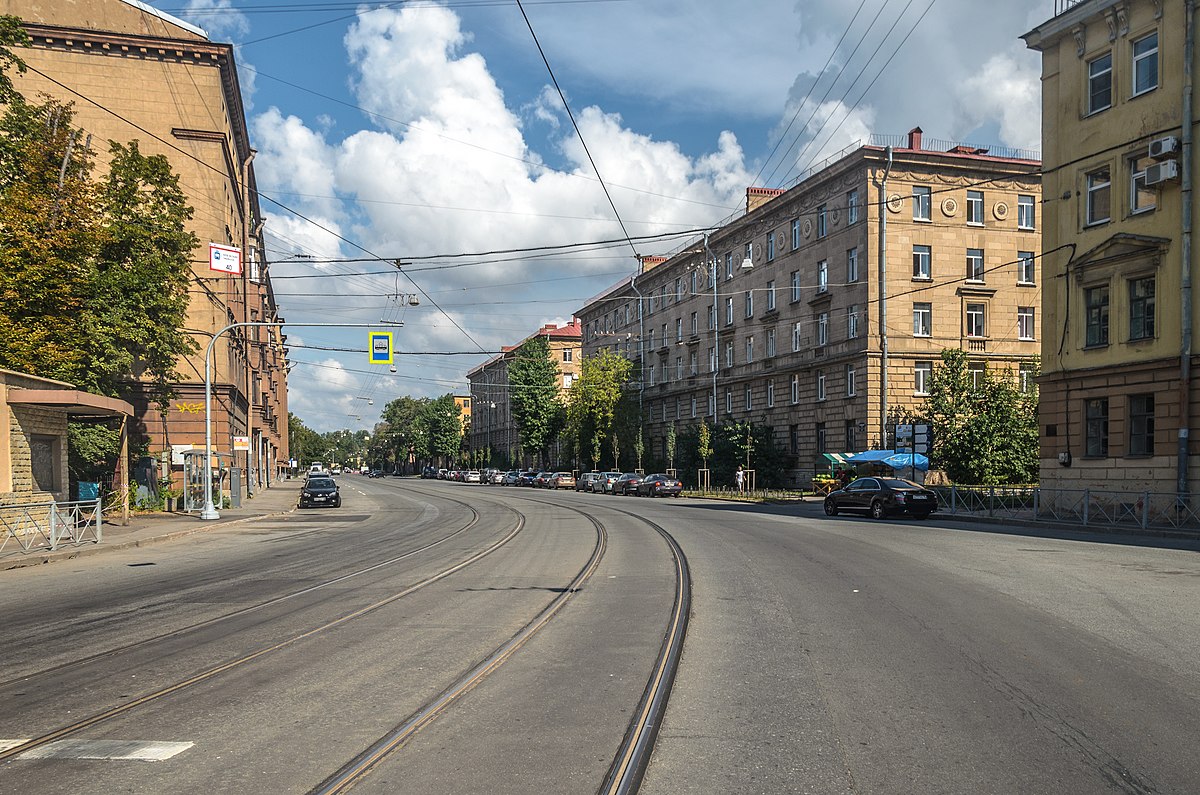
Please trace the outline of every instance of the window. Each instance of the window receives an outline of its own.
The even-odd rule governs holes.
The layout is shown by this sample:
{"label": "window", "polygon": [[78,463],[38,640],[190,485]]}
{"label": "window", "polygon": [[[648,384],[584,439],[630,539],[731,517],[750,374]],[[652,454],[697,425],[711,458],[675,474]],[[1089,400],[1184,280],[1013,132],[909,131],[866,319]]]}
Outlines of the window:
{"label": "window", "polygon": [[985,336],[985,317],[986,311],[985,304],[979,303],[968,303],[966,306],[966,335],[969,337],[981,337]]}
{"label": "window", "polygon": [[800,247],[801,235],[801,223],[799,218],[791,220],[791,249],[794,251]]}
{"label": "window", "polygon": [[652,328],[648,331],[647,350],[651,350],[655,348],[654,341],[654,331]]}
{"label": "window", "polygon": [[696,351],[692,351],[689,356],[689,376],[695,376],[698,374],[698,355]]}
{"label": "window", "polygon": [[727,413],[732,413],[733,400],[732,393],[732,389],[727,389],[725,395],[725,409]]}
{"label": "window", "polygon": [[747,290],[745,294],[744,309],[746,319],[747,318],[751,318],[754,312],[753,307],[753,290]]}
{"label": "window", "polygon": [[753,409],[752,396],[752,390],[750,386],[746,386],[744,389],[744,410],[748,412]]}
{"label": "window", "polygon": [[1031,230],[1035,228],[1036,217],[1035,216],[1035,200],[1033,196],[1029,195],[1019,195],[1017,203],[1017,224],[1019,229],[1026,230]]}
{"label": "window", "polygon": [[848,397],[852,397],[856,396],[856,370],[854,365],[847,365],[845,370],[846,386],[846,394]]}
{"label": "window", "polygon": [[857,248],[847,249],[847,260],[846,279],[847,283],[854,283],[858,281],[858,263]]}
{"label": "window", "polygon": [[690,400],[690,418],[697,418],[697,399],[693,396]]}
{"label": "window", "polygon": [[733,278],[733,256],[731,252],[727,252],[725,255],[725,279],[728,280]]}
{"label": "window", "polygon": [[678,381],[682,380],[684,376],[684,365],[682,357],[676,357],[676,370],[675,379]]}
{"label": "window", "polygon": [[849,191],[846,195],[847,219],[847,224],[853,224],[858,222],[859,218],[859,198],[858,189]]}
{"label": "window", "polygon": [[817,286],[818,292],[826,292],[829,286],[828,279],[828,260],[822,260],[818,262],[817,270],[818,274],[818,284]]}
{"label": "window", "polygon": [[708,315],[708,329],[713,331],[716,327],[717,309],[715,304],[710,304]]}
{"label": "window", "polygon": [[857,434],[857,423],[853,420],[846,420],[844,423],[844,449],[849,451],[858,449]]}
{"label": "window", "polygon": [[675,290],[675,302],[677,303],[682,299],[684,292],[683,280],[682,277],[677,277],[674,282]]}
{"label": "window", "polygon": [[769,409],[774,407],[774,381],[768,381],[766,385],[766,404]]}
{"label": "window", "polygon": [[931,361],[919,361],[914,364],[914,393],[917,395],[928,395],[930,386],[933,366]]}
{"label": "window", "polygon": [[725,367],[730,369],[733,365],[733,356],[734,346],[733,342],[727,342],[725,348]]}
{"label": "window", "polygon": [[1018,339],[1029,341],[1035,339],[1034,332],[1034,307],[1018,307],[1017,312],[1017,319]]}
{"label": "window", "polygon": [[1027,251],[1017,251],[1018,267],[1018,284],[1026,285],[1030,285],[1034,284],[1036,280],[1035,261],[1035,253]]}
{"label": "window", "polygon": [[1129,432],[1128,455],[1154,455],[1154,394],[1142,394],[1129,396]]}
{"label": "window", "polygon": [[984,196],[982,191],[968,190],[966,204],[966,220],[968,225],[983,225],[984,221]]}
{"label": "window", "polygon": [[855,304],[850,306],[847,311],[847,338],[852,339],[859,337],[859,315],[860,309],[859,305]]}
{"label": "window", "polygon": [[817,346],[823,346],[828,343],[828,312],[822,312],[818,314],[817,323]]}
{"label": "window", "polygon": [[1107,345],[1109,340],[1108,330],[1109,322],[1109,288],[1104,286],[1085,289],[1086,326],[1085,345],[1089,347]]}
{"label": "window", "polygon": [[1086,443],[1085,454],[1090,457],[1104,457],[1108,455],[1108,400],[1105,398],[1085,400],[1085,437]]}
{"label": "window", "polygon": [[969,362],[967,366],[968,380],[972,389],[977,389],[983,384],[985,371],[985,364],[978,362]]}
{"label": "window", "polygon": [[792,375],[790,381],[790,399],[792,404],[799,404],[799,375]]}
{"label": "window", "polygon": [[769,358],[776,356],[776,330],[773,328],[766,331],[766,356]]}
{"label": "window", "polygon": [[753,242],[746,242],[744,249],[744,259],[753,262]]}
{"label": "window", "polygon": [[661,327],[661,334],[662,346],[665,347],[669,344],[668,343],[667,324],[664,322]]}
{"label": "window", "polygon": [[676,342],[682,342],[683,338],[683,318],[677,318],[675,322],[676,324]]}
{"label": "window", "polygon": [[1035,369],[1033,364],[1027,363],[1022,363],[1018,365],[1018,379],[1019,391],[1024,394],[1031,391],[1035,383]]}
{"label": "window", "polygon": [[816,383],[817,401],[823,401],[826,399],[826,385],[824,372],[818,370]]}
{"label": "window", "polygon": [[745,346],[746,360],[747,363],[752,363],[754,360],[754,336],[752,335],[746,338]]}
{"label": "window", "polygon": [[1149,156],[1129,159],[1130,177],[1130,213],[1138,213],[1155,209],[1157,200],[1157,192],[1155,188],[1146,185],[1146,168],[1154,163]]}
{"label": "window", "polygon": [[698,294],[699,276],[699,270],[693,270],[690,277],[691,282],[690,289],[692,295]]}
{"label": "window", "polygon": [[980,282],[984,281],[984,253],[982,249],[967,248],[966,253],[966,276],[968,281],[973,281]]}
{"label": "window", "polygon": [[711,347],[708,349],[709,373],[717,371],[717,356],[715,347]]}
{"label": "window", "polygon": [[802,327],[800,322],[796,322],[793,326],[792,333],[792,348],[793,352],[801,351],[801,329]]}
{"label": "window", "polygon": [[800,271],[792,271],[790,279],[791,289],[791,302],[794,303],[801,300],[801,290]]}
{"label": "window", "polygon": [[1089,225],[1107,222],[1111,215],[1111,188],[1110,171],[1107,166],[1087,174],[1086,179],[1087,194],[1086,217],[1086,223]]}
{"label": "window", "polygon": [[[668,383],[669,377],[668,362],[666,358],[663,358],[660,363],[661,373],[661,380],[663,384]],[[665,417],[665,407],[664,409],[664,419]]]}
{"label": "window", "polygon": [[710,394],[707,399],[708,401],[708,415],[715,417],[716,413],[716,398],[715,394]]}
{"label": "window", "polygon": [[824,422],[816,424],[814,435],[816,443],[816,452],[819,454],[825,452],[827,447],[826,440],[826,427]]}
{"label": "window", "polygon": [[733,297],[728,297],[726,300],[725,325],[731,325],[734,321],[734,301]]}
{"label": "window", "polygon": [[573,349],[562,349],[562,362],[573,362]]}
{"label": "window", "polygon": [[773,232],[767,234],[766,240],[767,244],[767,261],[770,262],[775,259],[775,236]]}
{"label": "window", "polygon": [[913,330],[914,336],[921,337],[930,337],[932,333],[932,303],[913,303]]}
{"label": "window", "polygon": [[767,306],[767,311],[772,311],[776,310],[776,284],[774,280],[770,280],[767,284],[766,292]]}
{"label": "window", "polygon": [[824,238],[827,234],[827,205],[823,204],[818,206],[817,211],[817,238]]}
{"label": "window", "polygon": [[1111,107],[1112,103],[1112,56],[1111,52],[1088,62],[1088,114],[1095,113]]}
{"label": "window", "polygon": [[690,315],[690,335],[694,337],[698,335],[698,312],[693,311]]}
{"label": "window", "polygon": [[914,186],[912,199],[913,207],[913,220],[929,221],[931,218],[931,188],[927,186]]}
{"label": "window", "polygon": [[1132,80],[1134,96],[1153,90],[1158,86],[1158,34],[1155,32],[1141,39],[1134,41],[1132,47]]}
{"label": "window", "polygon": [[1155,279],[1153,276],[1129,280],[1130,326],[1129,339],[1136,340],[1153,338],[1155,334]]}
{"label": "window", "polygon": [[927,280],[931,279],[931,247],[927,245],[913,245],[913,279]]}

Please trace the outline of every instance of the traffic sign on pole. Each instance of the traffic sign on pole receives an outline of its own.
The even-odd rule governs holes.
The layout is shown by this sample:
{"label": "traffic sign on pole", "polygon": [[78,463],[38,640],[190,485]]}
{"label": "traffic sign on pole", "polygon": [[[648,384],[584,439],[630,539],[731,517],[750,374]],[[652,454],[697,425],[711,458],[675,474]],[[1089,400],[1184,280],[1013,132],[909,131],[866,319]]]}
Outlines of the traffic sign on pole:
{"label": "traffic sign on pole", "polygon": [[371,364],[393,364],[392,332],[377,332],[371,331],[369,335],[369,360]]}

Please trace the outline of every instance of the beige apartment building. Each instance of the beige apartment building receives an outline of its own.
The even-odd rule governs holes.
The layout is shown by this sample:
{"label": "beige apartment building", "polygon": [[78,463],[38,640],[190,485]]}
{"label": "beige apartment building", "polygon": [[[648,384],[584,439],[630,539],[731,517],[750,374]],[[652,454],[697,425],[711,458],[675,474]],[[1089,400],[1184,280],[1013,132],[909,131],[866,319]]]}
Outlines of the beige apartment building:
{"label": "beige apartment building", "polygon": [[1044,338],[1041,386],[1041,485],[1188,494],[1196,489],[1195,444],[1189,435],[1198,418],[1191,380],[1193,332],[1197,317],[1192,300],[1191,228],[1197,221],[1196,210],[1184,200],[1197,173],[1191,161],[1191,83],[1197,76],[1196,62],[1185,63],[1184,53],[1195,28],[1184,12],[1191,4],[1150,0],[1057,0],[1054,17],[1023,36],[1027,45],[1042,54],[1045,227],[1044,325],[1054,332]]}
{"label": "beige apartment building", "polygon": [[[151,454],[172,460],[178,478],[184,450],[204,450],[204,352],[215,333],[231,323],[281,322],[263,257],[262,219],[232,45],[212,42],[202,30],[134,0],[74,0],[70,2],[0,0],[0,13],[22,18],[34,46],[17,52],[31,69],[13,77],[18,90],[32,98],[43,93],[74,103],[77,124],[91,135],[99,162],[107,158],[106,140],[137,141],[143,153],[167,156],[195,212],[191,227],[201,242],[196,252],[188,325],[201,351],[179,362],[184,379],[176,386],[178,394],[164,415],[135,384],[127,397],[135,408],[134,431],[149,439]],[[288,422],[285,336],[275,327],[235,327],[218,338],[213,351],[213,447],[244,474],[242,492],[266,485],[285,471],[288,463]],[[241,274],[211,269],[210,243],[240,251]]]}
{"label": "beige apartment building", "polygon": [[847,149],[809,171],[787,190],[748,189],[745,214],[669,257],[644,257],[639,273],[592,300],[577,313],[583,325],[585,356],[607,347],[637,360],[650,467],[662,462],[667,426],[746,421],[771,428],[776,444],[791,454],[796,482],[829,465],[824,455],[891,446],[893,412],[922,403],[942,348],[967,350],[975,373],[992,366],[1017,371],[1028,381],[1040,349],[1040,166],[1035,153],[995,151],[925,138],[918,127],[905,136],[879,139]]}
{"label": "beige apartment building", "polygon": [[[519,429],[513,418],[510,396],[513,387],[509,379],[509,366],[526,343],[536,338],[545,337],[549,345],[551,359],[557,364],[560,381],[560,392],[564,396],[579,375],[582,333],[578,319],[562,326],[547,324],[517,344],[503,347],[502,352],[467,373],[473,407],[467,446],[472,450],[490,450],[489,459],[494,467],[502,464],[513,466],[533,465],[533,458],[526,456],[522,448]],[[560,450],[554,450],[556,461]]]}

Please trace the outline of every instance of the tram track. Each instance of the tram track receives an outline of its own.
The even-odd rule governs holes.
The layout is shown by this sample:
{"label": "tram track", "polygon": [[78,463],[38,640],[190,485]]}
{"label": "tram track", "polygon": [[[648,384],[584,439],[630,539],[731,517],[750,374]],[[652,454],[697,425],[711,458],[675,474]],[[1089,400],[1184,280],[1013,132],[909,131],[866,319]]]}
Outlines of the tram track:
{"label": "tram track", "polygon": [[[509,508],[517,517],[515,524],[504,536],[482,550],[399,591],[349,613],[265,647],[239,656],[174,683],[150,692],[114,707],[94,714],[0,751],[0,762],[19,756],[26,752],[65,738],[206,681],[376,611],[444,579],[485,558],[506,545],[519,535],[526,523],[525,513]],[[457,500],[450,500],[464,505],[472,511],[474,521],[435,543],[442,543],[461,533],[478,521],[479,516],[473,507]],[[242,610],[222,617],[245,614]],[[126,647],[131,648],[150,642],[146,641]],[[78,665],[78,660],[63,666]],[[175,633],[168,633],[165,637],[174,637]],[[379,568],[377,563],[368,569]],[[265,603],[255,608],[261,610]],[[410,557],[415,551],[405,554]],[[281,599],[271,600],[276,604]],[[339,581],[347,578],[343,575]]]}

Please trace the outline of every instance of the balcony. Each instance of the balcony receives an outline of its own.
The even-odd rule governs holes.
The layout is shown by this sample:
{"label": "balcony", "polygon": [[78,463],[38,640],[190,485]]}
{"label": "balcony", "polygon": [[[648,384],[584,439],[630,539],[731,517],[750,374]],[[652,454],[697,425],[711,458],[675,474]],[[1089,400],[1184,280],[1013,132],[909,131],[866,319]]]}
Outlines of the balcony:
{"label": "balcony", "polygon": [[987,339],[968,339],[968,352],[987,352]]}

